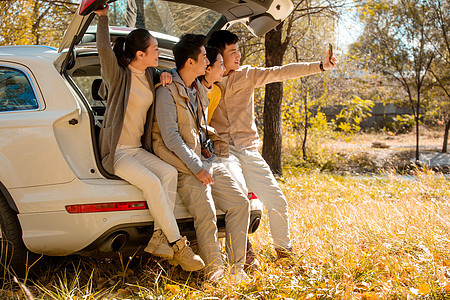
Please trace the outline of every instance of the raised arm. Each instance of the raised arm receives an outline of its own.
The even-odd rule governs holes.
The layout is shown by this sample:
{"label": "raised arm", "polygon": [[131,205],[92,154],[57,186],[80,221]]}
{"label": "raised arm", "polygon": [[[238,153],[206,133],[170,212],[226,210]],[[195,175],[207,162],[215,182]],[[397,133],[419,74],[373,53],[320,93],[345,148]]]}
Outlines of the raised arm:
{"label": "raised arm", "polygon": [[101,69],[102,76],[105,81],[110,82],[119,75],[120,71],[120,66],[119,66],[115,55],[112,49],[111,44],[109,32],[108,21],[108,5],[106,4],[104,8],[94,11],[98,15],[97,34],[96,38],[97,42],[97,48],[99,55],[100,59]]}
{"label": "raised arm", "polygon": [[255,87],[260,87],[265,85],[269,83],[283,81],[289,79],[293,79],[321,72],[319,65],[320,65],[320,62],[313,62],[309,63],[293,63],[281,66],[270,67],[266,68],[249,68],[247,75],[251,81],[255,83]]}
{"label": "raised arm", "polygon": [[298,78],[309,75],[315,74],[325,70],[329,70],[333,68],[336,64],[337,60],[334,56],[330,57],[329,51],[322,63],[322,70],[320,66],[321,62],[309,62],[293,63],[281,66],[277,66],[268,68],[249,68],[247,72],[248,78],[254,82],[256,87],[259,87],[269,83],[281,81]]}

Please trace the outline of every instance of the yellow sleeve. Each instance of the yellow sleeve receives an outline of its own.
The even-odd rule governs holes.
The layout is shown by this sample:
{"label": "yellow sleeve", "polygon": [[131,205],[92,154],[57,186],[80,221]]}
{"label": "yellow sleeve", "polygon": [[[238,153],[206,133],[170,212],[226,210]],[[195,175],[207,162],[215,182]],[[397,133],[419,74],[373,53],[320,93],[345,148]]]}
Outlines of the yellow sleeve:
{"label": "yellow sleeve", "polygon": [[210,101],[208,107],[208,124],[209,124],[212,118],[213,114],[219,103],[221,98],[221,91],[219,87],[215,84],[214,84],[212,89],[210,93],[209,92],[208,97]]}

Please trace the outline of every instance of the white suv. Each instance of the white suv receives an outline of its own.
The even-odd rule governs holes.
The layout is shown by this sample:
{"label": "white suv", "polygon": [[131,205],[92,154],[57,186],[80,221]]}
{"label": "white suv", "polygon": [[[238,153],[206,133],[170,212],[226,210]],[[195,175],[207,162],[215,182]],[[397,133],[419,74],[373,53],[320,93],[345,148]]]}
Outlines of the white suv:
{"label": "white suv", "polygon": [[[108,173],[102,168],[99,157],[97,138],[106,103],[97,94],[98,86],[101,79],[99,61],[95,45],[95,27],[88,26],[95,21],[94,14],[86,14],[107,0],[83,0],[64,37],[59,50],[45,46],[10,46],[0,47],[0,195],[1,263],[12,268],[19,274],[23,273],[27,252],[56,256],[75,254],[94,256],[107,255],[119,250],[125,252],[134,251],[147,243],[152,232],[153,219],[139,189]],[[111,27],[112,40],[117,35],[122,35],[132,30],[124,27],[146,26],[148,29],[166,33],[151,32],[159,41],[161,51],[160,64],[162,68],[172,68],[174,64],[171,49],[184,31],[205,34],[211,29],[219,29],[234,21],[243,21],[255,34],[262,35],[283,20],[292,10],[292,3],[288,0],[248,0],[244,1],[216,0],[157,1],[121,0],[110,4],[110,20],[117,20],[119,27]],[[191,216],[184,205],[178,200],[174,210],[182,234],[194,239],[195,233]],[[261,210],[260,201],[252,201],[251,225],[249,231],[254,232],[258,227]],[[223,212],[218,211],[217,221],[219,232],[223,232],[225,224]]]}

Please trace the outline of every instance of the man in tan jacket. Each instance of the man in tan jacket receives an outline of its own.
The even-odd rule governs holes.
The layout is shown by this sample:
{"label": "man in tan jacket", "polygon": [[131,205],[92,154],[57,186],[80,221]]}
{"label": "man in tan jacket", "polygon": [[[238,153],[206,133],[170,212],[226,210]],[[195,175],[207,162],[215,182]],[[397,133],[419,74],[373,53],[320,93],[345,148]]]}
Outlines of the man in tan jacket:
{"label": "man in tan jacket", "polygon": [[230,156],[222,160],[234,178],[240,185],[246,195],[249,191],[255,192],[268,211],[269,220],[271,233],[278,258],[290,257],[293,253],[290,239],[289,230],[288,210],[286,200],[269,167],[258,151],[262,144],[257,131],[254,114],[254,88],[262,86],[269,83],[297,78],[327,70],[332,69],[338,60],[328,54],[323,62],[301,63],[295,63],[269,68],[262,68],[247,66],[240,66],[240,54],[237,35],[225,30],[213,32],[208,42],[208,46],[218,48],[223,57],[224,65],[226,69],[223,80],[219,83],[222,87],[222,97],[213,114],[210,125],[216,129],[220,136],[224,138],[230,144]]}
{"label": "man in tan jacket", "polygon": [[[243,270],[245,258],[247,234],[250,214],[249,201],[217,156],[227,156],[229,148],[227,143],[217,135],[212,128],[207,128],[202,99],[206,99],[205,89],[197,89],[201,83],[196,79],[199,75],[204,75],[208,62],[204,45],[206,37],[197,35],[189,34],[182,37],[178,43],[174,46],[173,51],[177,68],[172,73],[172,83],[156,88],[155,119],[152,131],[153,143],[153,150],[161,159],[174,166],[178,171],[178,193],[194,219],[194,223],[200,254],[206,265],[206,273],[209,280],[216,281],[223,277],[224,265],[221,256],[217,233],[216,216],[215,207],[225,212],[226,232],[226,248],[229,261],[231,265],[231,277],[237,281],[249,279]],[[211,146],[213,141],[215,149]]]}

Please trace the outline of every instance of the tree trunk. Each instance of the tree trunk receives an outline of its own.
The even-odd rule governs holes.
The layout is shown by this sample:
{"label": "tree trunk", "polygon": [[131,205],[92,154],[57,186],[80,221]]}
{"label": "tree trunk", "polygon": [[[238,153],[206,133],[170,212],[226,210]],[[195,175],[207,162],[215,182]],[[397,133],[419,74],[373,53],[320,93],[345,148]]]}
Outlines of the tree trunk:
{"label": "tree trunk", "polygon": [[158,0],[153,0],[153,2],[156,8],[156,11],[163,25],[163,33],[164,33],[175,36],[180,36],[183,34],[180,30],[176,24],[171,11],[169,7],[169,5],[166,1]]}
{"label": "tree trunk", "polygon": [[35,45],[39,45],[40,43],[40,36],[39,32],[40,22],[39,10],[41,9],[38,2],[37,1],[34,3],[33,10],[33,17],[35,20],[35,21],[32,25],[32,27],[31,32],[33,37],[35,38],[34,43]]}
{"label": "tree trunk", "polygon": [[415,119],[416,123],[416,163],[418,162],[420,157],[419,146],[419,134],[420,110],[420,92],[418,91],[417,103]]}
{"label": "tree trunk", "polygon": [[307,102],[308,98],[308,94],[307,92],[304,96],[304,107],[305,117],[304,132],[304,136],[302,146],[303,158],[306,162],[307,157],[306,148],[307,137],[308,129],[308,107]]}
{"label": "tree trunk", "polygon": [[[275,175],[282,176],[281,156],[282,144],[281,121],[281,107],[283,92],[283,82],[277,82],[275,83],[267,84],[265,89],[264,110],[263,118],[264,124],[264,134],[262,155]],[[269,32],[265,35],[265,47],[266,67],[278,66],[282,64],[285,48],[282,42],[282,30],[283,22],[274,29]]]}
{"label": "tree trunk", "polygon": [[446,124],[444,132],[444,139],[443,144],[442,153],[447,153],[447,149],[448,139],[450,127],[450,118],[449,118]]}
{"label": "tree trunk", "polygon": [[145,24],[144,7],[144,1],[142,0],[128,0],[127,2],[126,17],[126,26],[132,28],[146,28]]}

